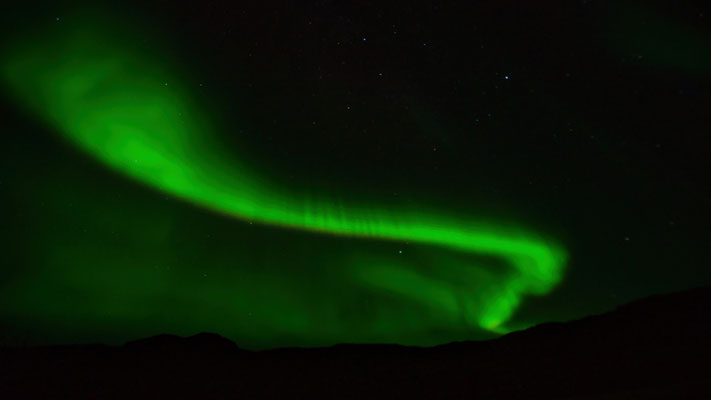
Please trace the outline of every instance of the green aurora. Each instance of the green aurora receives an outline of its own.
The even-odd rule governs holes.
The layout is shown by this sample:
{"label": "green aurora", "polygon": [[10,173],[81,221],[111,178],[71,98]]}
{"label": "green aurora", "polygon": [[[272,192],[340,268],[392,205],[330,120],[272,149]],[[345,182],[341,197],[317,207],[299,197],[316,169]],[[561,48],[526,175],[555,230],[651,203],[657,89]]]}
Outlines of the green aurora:
{"label": "green aurora", "polygon": [[[48,32],[15,37],[2,52],[2,78],[9,98],[78,148],[125,177],[219,214],[255,224],[314,232],[313,238],[327,242],[332,235],[368,246],[412,243],[426,259],[414,267],[409,258],[362,250],[340,255],[340,261],[332,261],[330,274],[337,275],[344,292],[371,293],[375,302],[373,315],[339,314],[339,288],[322,291],[318,301],[304,301],[316,289],[291,283],[288,273],[277,279],[263,271],[242,268],[237,261],[212,284],[188,276],[185,269],[156,273],[149,268],[152,251],[144,250],[145,265],[125,265],[119,257],[108,257],[111,251],[98,247],[50,245],[42,279],[31,274],[0,295],[0,314],[90,326],[119,326],[171,308],[175,320],[152,323],[145,331],[215,331],[236,340],[264,347],[305,342],[323,344],[346,341],[394,341],[423,344],[429,341],[408,338],[407,333],[464,325],[477,338],[477,332],[507,333],[506,323],[526,295],[545,295],[562,282],[567,253],[560,244],[524,228],[484,221],[441,208],[411,204],[399,206],[366,202],[333,193],[310,194],[268,178],[242,156],[220,143],[219,132],[232,128],[218,126],[180,78],[185,75],[139,39],[138,33],[128,33],[95,14],[72,28],[53,28]],[[131,210],[129,220],[153,220],[160,231],[161,211]],[[47,292],[81,293],[81,299],[63,302],[50,301]],[[401,298],[411,310],[405,313],[384,300],[379,307],[377,298]],[[136,234],[136,241],[149,243],[162,236],[150,230]],[[107,216],[88,203],[84,212],[117,221],[119,216]],[[248,313],[249,323],[239,317]]]}

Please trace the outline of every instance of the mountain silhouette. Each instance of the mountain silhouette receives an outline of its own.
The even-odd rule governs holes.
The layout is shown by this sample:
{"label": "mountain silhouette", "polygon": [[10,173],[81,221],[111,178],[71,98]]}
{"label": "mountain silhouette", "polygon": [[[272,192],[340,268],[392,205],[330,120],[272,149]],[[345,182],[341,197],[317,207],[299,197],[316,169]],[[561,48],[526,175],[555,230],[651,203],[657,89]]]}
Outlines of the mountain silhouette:
{"label": "mountain silhouette", "polygon": [[700,288],[678,293],[652,296],[620,307],[608,313],[563,323],[547,323],[487,341],[457,342],[428,348],[381,344],[344,344],[319,348],[288,348],[258,351],[241,350],[234,342],[215,334],[203,333],[185,338],[172,335],[161,335],[127,343],[123,346],[81,345],[31,347],[6,347],[0,349],[0,398],[11,398],[280,398],[515,398],[627,399],[632,398],[711,398],[711,288]]}

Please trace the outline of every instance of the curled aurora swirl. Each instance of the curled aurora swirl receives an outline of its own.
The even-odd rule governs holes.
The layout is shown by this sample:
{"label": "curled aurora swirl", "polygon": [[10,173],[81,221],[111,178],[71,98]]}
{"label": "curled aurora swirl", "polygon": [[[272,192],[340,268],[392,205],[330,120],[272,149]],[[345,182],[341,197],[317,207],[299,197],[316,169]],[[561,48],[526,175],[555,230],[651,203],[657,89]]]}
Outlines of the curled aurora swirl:
{"label": "curled aurora swirl", "polygon": [[[52,31],[50,35],[13,38],[2,52],[2,79],[8,95],[22,108],[41,119],[71,143],[112,169],[153,188],[228,216],[254,222],[328,234],[422,244],[499,259],[513,270],[492,290],[487,291],[485,301],[471,301],[465,296],[453,296],[445,285],[429,281],[407,269],[370,263],[354,273],[360,282],[427,305],[444,313],[461,314],[471,327],[506,333],[504,325],[526,294],[547,294],[562,280],[567,254],[558,244],[521,230],[513,232],[495,224],[466,220],[444,210],[387,207],[374,204],[355,204],[326,196],[304,196],[268,181],[221,145],[205,112],[191,100],[187,87],[179,82],[174,69],[133,36],[115,31],[94,19]],[[480,282],[470,290],[483,288]]]}

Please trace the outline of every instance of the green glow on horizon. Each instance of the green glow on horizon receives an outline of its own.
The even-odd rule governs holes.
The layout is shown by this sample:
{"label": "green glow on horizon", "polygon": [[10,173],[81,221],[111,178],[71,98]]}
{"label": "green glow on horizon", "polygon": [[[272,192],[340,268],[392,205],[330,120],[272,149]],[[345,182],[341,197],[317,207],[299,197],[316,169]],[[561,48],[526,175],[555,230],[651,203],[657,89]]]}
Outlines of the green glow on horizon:
{"label": "green glow on horizon", "polygon": [[432,278],[395,262],[353,260],[352,276],[355,282],[409,299],[436,313],[464,318],[470,326],[498,333],[506,332],[505,324],[527,294],[544,295],[562,281],[567,255],[561,246],[523,229],[512,230],[504,226],[475,220],[441,210],[413,207],[397,208],[342,199],[331,194],[307,197],[295,190],[272,183],[219,144],[217,133],[225,129],[213,126],[202,106],[191,101],[190,90],[176,76],[174,67],[162,63],[146,49],[140,49],[134,41],[99,24],[84,24],[80,29],[55,31],[50,37],[16,40],[2,56],[2,78],[12,98],[52,127],[66,139],[112,169],[149,186],[222,214],[259,223],[329,234],[376,240],[411,242],[501,259],[511,268],[500,276],[475,266],[459,269],[454,261],[437,262],[438,273],[461,271],[463,275]]}

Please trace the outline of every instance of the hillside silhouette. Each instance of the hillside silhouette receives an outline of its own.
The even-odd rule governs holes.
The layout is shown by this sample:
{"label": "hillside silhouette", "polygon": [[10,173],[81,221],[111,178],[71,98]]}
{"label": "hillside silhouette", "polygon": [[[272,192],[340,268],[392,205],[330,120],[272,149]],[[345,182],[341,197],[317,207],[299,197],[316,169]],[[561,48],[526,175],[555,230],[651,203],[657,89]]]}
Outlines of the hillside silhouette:
{"label": "hillside silhouette", "polygon": [[574,398],[578,399],[677,398],[711,398],[711,369],[708,365],[711,354],[711,288],[701,288],[679,293],[652,296],[620,307],[611,312],[565,323],[548,323],[486,341],[458,342],[427,348],[387,345],[342,344],[324,348],[288,348],[260,351],[241,350],[236,344],[216,334],[204,333],[185,338],[171,335],[161,335],[127,343],[123,346],[81,345],[33,347],[7,347],[0,349],[0,397],[5,398],[303,398],[327,397],[332,398]]}

